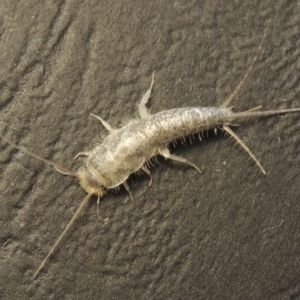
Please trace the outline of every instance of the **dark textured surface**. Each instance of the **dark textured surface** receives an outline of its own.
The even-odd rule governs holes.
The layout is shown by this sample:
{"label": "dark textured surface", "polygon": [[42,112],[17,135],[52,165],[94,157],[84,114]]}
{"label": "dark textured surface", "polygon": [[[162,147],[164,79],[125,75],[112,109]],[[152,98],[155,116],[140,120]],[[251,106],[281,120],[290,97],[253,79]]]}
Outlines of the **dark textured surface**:
{"label": "dark textured surface", "polygon": [[[0,295],[5,299],[184,299],[300,299],[300,206],[299,202],[300,180],[300,115],[284,117],[276,117],[246,124],[235,130],[257,156],[269,174],[264,177],[240,147],[220,135],[189,146],[178,147],[175,152],[198,164],[204,171],[202,178],[191,168],[162,160],[160,165],[153,169],[153,186],[149,189],[147,176],[134,177],[130,185],[137,202],[124,201],[128,196],[124,190],[106,196],[102,202],[102,214],[107,218],[104,223],[99,222],[94,199],[68,234],[46,267],[34,282],[31,277],[73,214],[85,194],[74,179],[60,175],[49,167],[0,142],[0,247]],[[175,107],[219,105],[234,90],[255,54],[268,18],[273,19],[262,53],[250,77],[233,103],[238,111],[261,105],[265,108],[286,108],[300,106],[300,50],[299,3],[290,0],[240,1],[134,1],[21,1],[1,0],[0,8],[0,131],[15,142],[40,155],[68,167],[76,167],[71,158],[78,152],[88,149],[106,130],[88,116],[92,111],[116,125],[125,116],[134,114],[137,103],[150,84],[152,70],[156,72],[156,82],[152,99],[152,112]]]}

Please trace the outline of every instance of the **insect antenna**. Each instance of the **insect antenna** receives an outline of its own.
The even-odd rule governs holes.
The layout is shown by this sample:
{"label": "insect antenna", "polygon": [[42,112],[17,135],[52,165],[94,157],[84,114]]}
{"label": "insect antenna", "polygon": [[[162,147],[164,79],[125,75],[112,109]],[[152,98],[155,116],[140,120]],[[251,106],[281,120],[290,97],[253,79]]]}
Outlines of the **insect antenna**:
{"label": "insect antenna", "polygon": [[1,134],[0,135],[0,136],[4,141],[12,146],[17,149],[29,155],[30,156],[42,161],[48,165],[50,165],[56,169],[59,172],[65,175],[67,175],[78,178],[78,177],[77,173],[68,169],[63,167],[56,163],[46,159],[24,148],[22,148],[11,141],[5,137]]}
{"label": "insect antenna", "polygon": [[[89,193],[84,199],[80,205],[76,212],[72,218],[69,222],[64,230],[53,246],[48,253],[46,257],[40,265],[39,267],[33,276],[33,279],[35,279],[39,273],[43,268],[59,244],[62,239],[73,224],[84,207],[93,194],[94,193]],[[98,198],[100,202],[100,195]]]}

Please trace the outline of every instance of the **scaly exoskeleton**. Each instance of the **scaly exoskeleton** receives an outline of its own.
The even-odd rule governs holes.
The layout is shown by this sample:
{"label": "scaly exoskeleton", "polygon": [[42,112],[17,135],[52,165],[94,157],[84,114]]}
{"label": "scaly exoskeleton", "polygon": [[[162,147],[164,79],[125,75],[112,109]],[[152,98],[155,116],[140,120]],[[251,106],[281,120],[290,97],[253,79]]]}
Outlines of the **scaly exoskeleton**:
{"label": "scaly exoskeleton", "polygon": [[264,111],[257,111],[260,107],[254,108],[244,112],[233,112],[229,105],[243,85],[249,74],[260,52],[266,35],[265,31],[255,57],[240,83],[234,91],[220,107],[194,107],[180,108],[163,111],[152,115],[146,105],[149,99],[154,83],[154,74],[149,88],[143,97],[139,105],[139,113],[140,119],[133,119],[118,130],[112,127],[100,117],[93,114],[90,114],[99,120],[110,133],[102,143],[96,146],[93,150],[86,152],[80,152],[74,157],[86,156],[86,165],[79,168],[77,172],[71,171],[18,146],[0,134],[1,138],[14,147],[52,166],[61,173],[78,178],[80,184],[87,193],[86,197],[67,226],[35,273],[33,279],[37,276],[48,260],[89,199],[95,194],[98,198],[97,205],[99,214],[99,207],[100,199],[108,189],[113,189],[123,184],[132,199],[133,198],[126,181],[131,174],[141,170],[150,175],[150,186],[152,181],[150,171],[147,166],[147,162],[156,155],[160,155],[168,159],[188,164],[201,173],[200,169],[193,163],[183,158],[170,153],[168,144],[178,139],[195,134],[200,134],[204,131],[221,128],[232,136],[247,152],[265,175],[267,173],[249,149],[229,127],[237,122],[241,122],[251,118],[264,117],[295,112],[300,112],[300,108]]}

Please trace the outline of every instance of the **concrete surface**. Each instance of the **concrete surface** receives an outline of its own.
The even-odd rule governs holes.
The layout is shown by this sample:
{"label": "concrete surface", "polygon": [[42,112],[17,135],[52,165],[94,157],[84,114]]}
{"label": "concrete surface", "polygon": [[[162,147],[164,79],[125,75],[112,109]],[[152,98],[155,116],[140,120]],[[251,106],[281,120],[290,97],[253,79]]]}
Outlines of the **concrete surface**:
{"label": "concrete surface", "polygon": [[[61,175],[52,168],[0,141],[0,226],[0,299],[300,299],[300,175],[300,115],[255,120],[234,130],[260,159],[268,174],[264,176],[241,148],[221,134],[190,145],[177,147],[171,150],[198,164],[205,171],[201,177],[191,168],[159,159],[160,164],[153,169],[153,186],[149,189],[147,176],[133,176],[129,183],[136,200],[133,205],[124,190],[104,196],[101,207],[105,222],[99,222],[96,211],[96,199],[92,200],[36,280],[31,277],[86,194],[74,179]],[[0,6],[0,132],[21,146],[67,167],[77,168],[80,163],[71,160],[77,152],[90,149],[95,141],[106,133],[100,123],[88,116],[92,112],[117,125],[124,116],[134,116],[137,103],[150,84],[152,71],[157,71],[152,100],[152,112],[183,106],[217,106],[234,90],[254,56],[269,18],[273,20],[260,56],[249,78],[233,104],[235,110],[243,110],[260,105],[267,109],[300,107],[300,10],[299,1],[281,0],[234,1],[230,0],[190,1],[14,1],[2,0]]]}

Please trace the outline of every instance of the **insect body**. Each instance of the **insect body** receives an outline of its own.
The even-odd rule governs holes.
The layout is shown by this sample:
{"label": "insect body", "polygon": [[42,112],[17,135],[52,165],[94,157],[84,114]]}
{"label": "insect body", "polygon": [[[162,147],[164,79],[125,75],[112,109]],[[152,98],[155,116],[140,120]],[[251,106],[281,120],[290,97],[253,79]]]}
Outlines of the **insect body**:
{"label": "insect body", "polygon": [[[145,164],[148,160],[157,155],[161,155],[168,159],[186,163],[192,166],[200,172],[200,170],[192,163],[181,157],[171,154],[168,149],[167,145],[173,141],[183,137],[211,129],[225,127],[242,120],[260,116],[269,116],[273,114],[286,113],[299,111],[299,109],[274,111],[233,113],[230,108],[202,107],[190,107],[167,110],[160,112],[154,115],[150,115],[140,120],[134,120],[119,129],[108,129],[111,131],[107,138],[90,152],[84,152],[77,155],[87,155],[87,159],[86,168],[79,168],[78,175],[82,187],[89,193],[98,194],[102,194],[101,189],[105,188],[108,189],[115,188],[123,183],[128,191],[126,181],[131,174],[141,169],[150,175],[150,172]],[[102,122],[104,122],[100,117],[96,117]]]}
{"label": "insect body", "polygon": [[212,129],[221,128],[232,136],[247,152],[256,163],[263,173],[267,173],[249,149],[231,129],[230,125],[253,118],[296,112],[300,112],[300,108],[265,111],[257,111],[260,107],[253,108],[247,111],[234,113],[228,106],[241,88],[256,61],[266,34],[265,32],[255,57],[240,83],[235,90],[220,107],[193,107],[172,109],[151,115],[146,105],[151,94],[154,82],[153,74],[151,85],[143,97],[139,106],[140,119],[134,119],[119,129],[112,128],[109,124],[98,116],[91,114],[102,123],[109,133],[102,143],[98,145],[91,151],[78,153],[75,157],[86,156],[86,165],[79,168],[77,172],[66,169],[27,150],[21,148],[0,134],[0,137],[8,143],[26,153],[53,166],[61,173],[78,178],[81,185],[88,194],[65,229],[35,273],[33,279],[37,276],[48,260],[89,199],[95,194],[98,198],[97,205],[99,210],[100,199],[108,189],[112,189],[123,184],[132,199],[133,198],[126,180],[134,172],[142,170],[150,176],[150,186],[152,179],[147,163],[152,157],[159,155],[172,160],[188,164],[201,173],[200,169],[194,164],[181,157],[171,154],[168,148],[169,143],[179,138]]}

